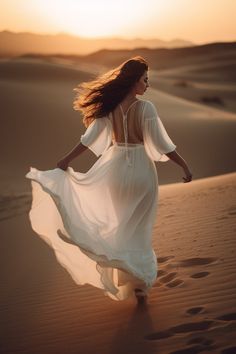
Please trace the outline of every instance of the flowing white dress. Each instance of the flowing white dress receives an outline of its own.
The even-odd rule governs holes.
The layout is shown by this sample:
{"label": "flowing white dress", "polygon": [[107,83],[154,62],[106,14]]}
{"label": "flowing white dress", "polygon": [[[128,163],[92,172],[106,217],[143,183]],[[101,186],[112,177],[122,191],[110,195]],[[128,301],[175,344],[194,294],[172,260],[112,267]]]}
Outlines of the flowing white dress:
{"label": "flowing white dress", "polygon": [[168,135],[153,103],[147,100],[138,100],[132,103],[124,114],[121,104],[107,116],[93,120],[80,139],[81,143],[93,151],[96,156],[100,156],[93,166],[85,173],[76,172],[71,166],[65,171],[59,168],[45,171],[41,171],[32,167],[25,177],[31,179],[32,193],[32,203],[29,216],[33,230],[51,246],[59,262],[66,269],[77,284],[89,284],[103,290],[104,294],[115,300],[123,300],[134,295],[134,288],[141,288],[147,293],[157,279],[157,257],[152,247],[152,232],[157,210],[158,190],[158,177],[154,161],[168,161],[169,159],[165,154],[175,150],[176,146]]}

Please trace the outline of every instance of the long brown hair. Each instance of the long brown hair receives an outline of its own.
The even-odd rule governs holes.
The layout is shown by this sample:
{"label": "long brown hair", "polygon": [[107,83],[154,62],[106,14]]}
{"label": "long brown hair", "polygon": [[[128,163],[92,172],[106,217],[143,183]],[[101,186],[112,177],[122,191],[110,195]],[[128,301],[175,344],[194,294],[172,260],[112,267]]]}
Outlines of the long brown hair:
{"label": "long brown hair", "polygon": [[136,56],[124,62],[116,68],[109,71],[104,74],[97,77],[96,79],[89,82],[83,82],[73,89],[77,92],[74,102],[74,109],[77,110],[82,111],[84,125],[88,127],[94,119],[100,118],[105,116],[115,109],[115,108],[126,96],[130,91],[134,85],[141,77],[148,68],[148,65],[145,59],[140,56]]}

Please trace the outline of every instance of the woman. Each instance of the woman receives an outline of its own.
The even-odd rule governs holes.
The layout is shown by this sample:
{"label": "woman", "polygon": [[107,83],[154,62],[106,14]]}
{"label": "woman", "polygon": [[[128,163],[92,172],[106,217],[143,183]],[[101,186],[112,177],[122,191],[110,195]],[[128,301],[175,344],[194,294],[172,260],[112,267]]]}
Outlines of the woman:
{"label": "woman", "polygon": [[[152,232],[157,210],[158,180],[154,161],[166,161],[170,159],[182,167],[185,174],[184,182],[191,182],[192,176],[186,162],[176,151],[176,146],[169,137],[154,106],[151,101],[138,99],[135,95],[143,95],[148,87],[148,64],[143,58],[138,56],[126,61],[116,68],[90,82],[83,83],[76,88],[77,94],[73,107],[82,112],[84,125],[87,129],[76,146],[57,163],[57,168],[47,171],[40,171],[32,167],[25,177],[32,179],[32,206],[30,212],[30,219],[32,227],[54,250],[58,260],[67,270],[77,284],[89,284],[103,290],[105,295],[115,300],[123,300],[135,295],[139,302],[146,301],[148,292],[157,278],[157,262],[155,253],[152,247]],[[70,161],[88,148],[100,157],[86,173],[75,172],[69,165]]]}

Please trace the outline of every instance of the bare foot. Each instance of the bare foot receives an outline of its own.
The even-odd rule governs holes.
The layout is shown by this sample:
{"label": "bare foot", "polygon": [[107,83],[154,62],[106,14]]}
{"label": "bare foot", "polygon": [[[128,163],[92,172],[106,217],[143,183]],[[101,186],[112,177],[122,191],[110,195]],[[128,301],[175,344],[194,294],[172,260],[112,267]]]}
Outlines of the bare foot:
{"label": "bare foot", "polygon": [[147,294],[141,289],[136,288],[134,291],[135,291],[135,295],[137,300],[137,304],[140,305],[147,304]]}

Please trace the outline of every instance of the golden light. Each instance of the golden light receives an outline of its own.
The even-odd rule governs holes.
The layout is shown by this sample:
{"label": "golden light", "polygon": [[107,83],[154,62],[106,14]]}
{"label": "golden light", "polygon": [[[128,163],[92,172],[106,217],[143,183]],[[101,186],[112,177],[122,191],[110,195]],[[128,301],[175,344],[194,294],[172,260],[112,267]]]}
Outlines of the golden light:
{"label": "golden light", "polygon": [[96,37],[120,35],[122,33],[127,36],[130,27],[138,24],[138,22],[142,23],[141,19],[147,9],[144,0],[135,0],[137,1],[123,0],[116,1],[108,0],[58,0],[42,1],[34,2],[34,4],[42,17],[46,18],[49,23],[57,28],[61,28],[61,31],[75,34],[84,37]]}

